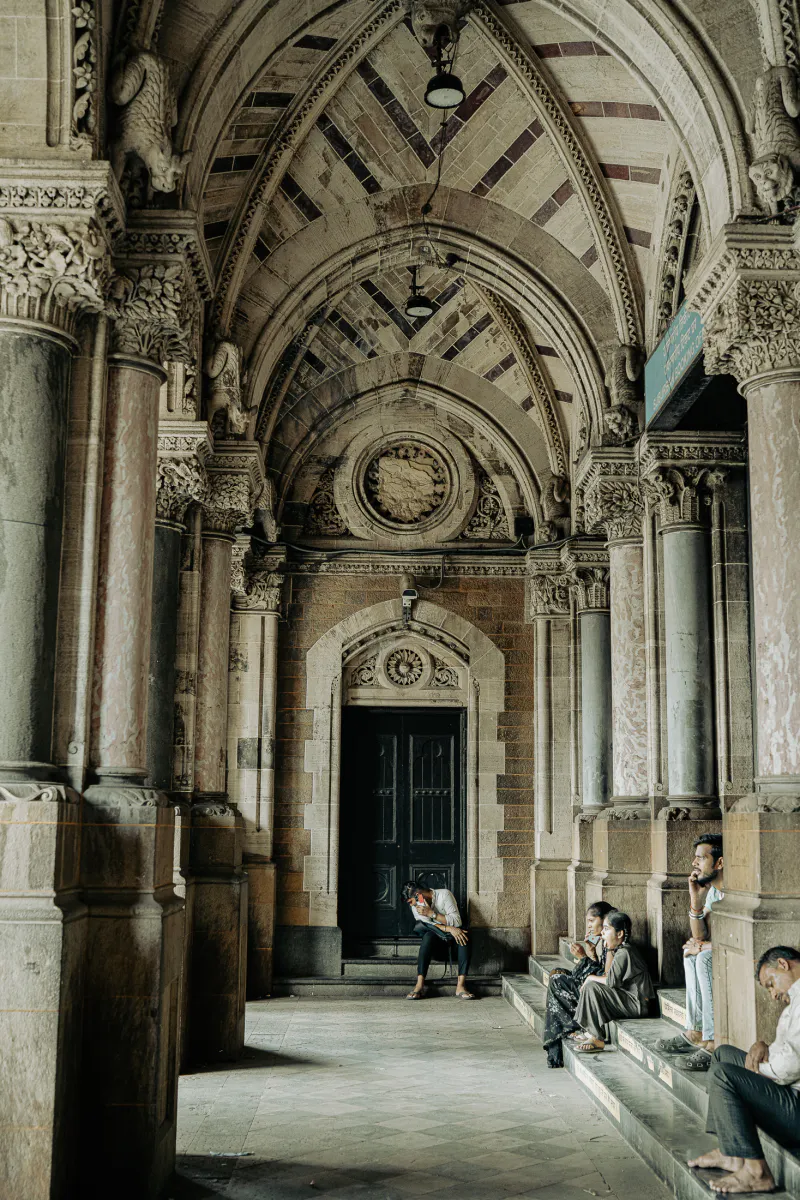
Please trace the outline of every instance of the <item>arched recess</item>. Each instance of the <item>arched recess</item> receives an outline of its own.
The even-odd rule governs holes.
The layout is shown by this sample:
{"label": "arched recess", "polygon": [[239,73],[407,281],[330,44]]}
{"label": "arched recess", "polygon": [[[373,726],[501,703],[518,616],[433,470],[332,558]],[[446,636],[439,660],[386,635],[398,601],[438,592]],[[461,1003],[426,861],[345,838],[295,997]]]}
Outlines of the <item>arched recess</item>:
{"label": "arched recess", "polygon": [[[408,360],[419,356],[394,355],[396,362],[379,359],[377,367],[370,361],[328,379],[316,389],[315,404],[307,410],[305,434],[297,418],[291,418],[291,434],[298,438],[291,447],[281,439],[279,425],[269,442],[270,454],[267,464],[275,482],[279,514],[298,473],[317,441],[338,423],[357,413],[366,415],[371,408],[401,401],[411,384],[416,402],[445,409],[474,423],[506,458],[529,512],[539,524],[540,514],[539,496],[544,482],[551,476],[543,437],[528,415],[492,384],[476,377],[454,364],[435,360],[421,363],[421,371],[410,372]],[[291,453],[281,462],[284,448]],[[426,370],[430,370],[432,378],[426,378]]]}
{"label": "arched recess", "polygon": [[339,787],[343,674],[347,664],[373,645],[376,655],[385,641],[402,633],[402,645],[419,645],[428,654],[436,654],[441,647],[462,665],[463,679],[459,681],[468,696],[467,747],[467,886],[472,926],[489,927],[498,925],[498,898],[503,890],[503,862],[497,851],[497,833],[504,828],[504,809],[497,801],[498,776],[504,772],[505,747],[498,737],[498,716],[504,710],[505,664],[503,654],[488,637],[469,622],[426,600],[418,601],[412,621],[404,627],[400,598],[367,607],[339,622],[315,642],[306,653],[306,708],[313,710],[313,738],[305,742],[305,771],[313,776],[311,804],[306,805],[305,828],[311,832],[311,852],[304,860],[303,888],[309,895],[309,925],[334,927],[338,925]]}
{"label": "arched recess", "polygon": [[371,197],[319,219],[282,244],[251,277],[238,301],[251,327],[242,333],[250,358],[249,405],[261,400],[271,374],[287,344],[301,333],[312,316],[354,285],[385,269],[425,260],[433,240],[439,260],[452,262],[452,269],[502,297],[537,326],[552,345],[556,346],[592,416],[595,429],[600,427],[606,398],[597,348],[615,339],[615,325],[607,295],[582,264],[550,235],[506,208],[466,193],[441,187],[425,231],[419,213],[428,192],[421,188],[396,189],[389,197]]}

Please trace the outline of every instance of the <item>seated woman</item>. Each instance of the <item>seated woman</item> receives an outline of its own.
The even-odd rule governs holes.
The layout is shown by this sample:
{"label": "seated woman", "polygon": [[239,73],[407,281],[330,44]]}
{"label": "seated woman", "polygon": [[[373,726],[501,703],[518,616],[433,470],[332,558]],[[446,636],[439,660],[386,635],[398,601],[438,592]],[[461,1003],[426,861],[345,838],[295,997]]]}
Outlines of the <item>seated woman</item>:
{"label": "seated woman", "polygon": [[604,918],[602,933],[607,958],[613,959],[604,976],[589,975],[583,983],[575,1018],[588,1035],[574,1045],[577,1051],[583,1053],[600,1053],[604,1048],[608,1033],[607,1023],[615,1019],[647,1016],[650,1001],[655,994],[646,963],[637,947],[631,943],[631,921],[627,915],[614,910]]}
{"label": "seated woman", "polygon": [[586,945],[576,941],[569,946],[572,953],[578,960],[572,972],[557,970],[551,972],[547,991],[546,1016],[543,1043],[549,1067],[558,1068],[563,1066],[562,1038],[579,1029],[575,1016],[582,983],[588,975],[604,973],[605,967],[605,948],[601,935],[603,920],[608,913],[615,911],[610,904],[601,901],[591,905],[586,912]]}

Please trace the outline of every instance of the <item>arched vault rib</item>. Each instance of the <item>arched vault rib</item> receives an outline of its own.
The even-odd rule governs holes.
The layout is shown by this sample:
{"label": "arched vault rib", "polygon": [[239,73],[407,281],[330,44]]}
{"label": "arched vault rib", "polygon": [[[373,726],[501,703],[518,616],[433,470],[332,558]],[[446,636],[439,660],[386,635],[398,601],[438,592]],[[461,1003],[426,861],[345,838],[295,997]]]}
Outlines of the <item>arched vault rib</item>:
{"label": "arched vault rib", "polygon": [[511,30],[492,8],[482,0],[475,13],[477,27],[500,55],[530,101],[565,167],[588,220],[605,274],[615,313],[618,336],[622,342],[640,344],[642,336],[642,321],[620,222],[584,146],[554,88],[531,53],[523,47]]}
{"label": "arched vault rib", "polygon": [[386,0],[365,26],[359,22],[350,31],[341,49],[334,49],[322,65],[318,74],[297,97],[259,157],[222,251],[222,265],[217,282],[215,306],[216,317],[222,328],[228,329],[241,280],[255,242],[264,208],[269,203],[294,155],[311,127],[358,64],[382,38],[402,20],[406,13],[401,0]]}
{"label": "arched vault rib", "polygon": [[540,364],[539,357],[520,324],[504,302],[484,288],[478,288],[483,300],[495,320],[514,349],[522,366],[536,406],[547,446],[551,469],[555,476],[568,476],[567,452],[552,390],[548,379]]}

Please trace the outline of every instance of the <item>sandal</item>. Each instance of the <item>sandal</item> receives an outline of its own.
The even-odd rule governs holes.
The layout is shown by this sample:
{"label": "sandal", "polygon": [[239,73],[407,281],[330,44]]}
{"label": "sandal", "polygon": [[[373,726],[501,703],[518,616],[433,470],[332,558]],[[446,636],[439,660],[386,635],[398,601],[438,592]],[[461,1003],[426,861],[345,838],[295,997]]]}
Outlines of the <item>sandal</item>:
{"label": "sandal", "polygon": [[420,991],[413,991],[407,994],[405,998],[408,1000],[419,1000],[425,998],[426,996],[427,989],[423,989]]}
{"label": "sandal", "polygon": [[602,1053],[605,1047],[597,1047],[593,1042],[586,1040],[578,1043],[574,1047],[575,1053],[586,1054],[597,1054]]}
{"label": "sandal", "polygon": [[701,1049],[695,1053],[681,1058],[677,1065],[680,1070],[699,1072],[707,1071],[710,1067],[712,1062],[712,1056],[708,1051]]}
{"label": "sandal", "polygon": [[457,999],[464,1000],[473,1000],[476,998],[473,994],[466,991],[456,992],[455,995]]}

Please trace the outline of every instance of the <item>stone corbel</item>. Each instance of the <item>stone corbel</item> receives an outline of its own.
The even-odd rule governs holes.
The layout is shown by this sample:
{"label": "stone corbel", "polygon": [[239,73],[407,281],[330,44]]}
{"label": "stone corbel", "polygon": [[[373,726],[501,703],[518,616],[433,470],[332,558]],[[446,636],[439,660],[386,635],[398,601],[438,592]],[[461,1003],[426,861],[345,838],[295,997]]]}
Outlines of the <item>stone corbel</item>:
{"label": "stone corbel", "polygon": [[642,533],[643,504],[635,455],[631,448],[592,448],[580,464],[576,484],[583,496],[585,528],[587,533],[604,532],[609,542],[640,538]]}
{"label": "stone corbel", "polygon": [[201,304],[211,296],[211,271],[203,239],[198,231],[196,214],[190,212],[143,211],[132,214],[115,256],[116,275],[111,288],[109,312],[113,319],[111,350],[114,354],[149,359],[161,365],[169,360],[196,365],[195,331]]}
{"label": "stone corbel", "polygon": [[749,225],[743,223],[724,226],[706,257],[687,305],[701,315],[704,327],[704,365],[707,374],[731,374],[742,384],[754,377],[778,371],[800,371],[800,256],[795,229],[800,227]]}
{"label": "stone corbel", "polygon": [[76,319],[82,312],[103,312],[112,278],[111,248],[122,227],[125,207],[108,163],[95,162],[55,169],[44,163],[19,167],[7,165],[0,169],[0,316],[39,322],[72,333]]}
{"label": "stone corbel", "polygon": [[702,524],[703,509],[710,504],[714,492],[723,482],[727,469],[745,466],[746,454],[744,439],[713,433],[693,434],[690,441],[681,432],[646,434],[640,446],[639,458],[643,492],[649,505],[657,509],[662,528],[677,524]]}
{"label": "stone corbel", "polygon": [[209,491],[204,503],[204,529],[232,537],[240,526],[252,524],[255,509],[264,492],[265,478],[262,454],[258,443],[244,441],[216,442],[215,452],[207,464]]}
{"label": "stone corbel", "polygon": [[182,523],[188,505],[193,502],[204,502],[208,497],[209,489],[205,466],[213,451],[206,422],[190,423],[178,419],[159,422],[158,445],[158,469],[156,503],[157,521],[175,524]]}

